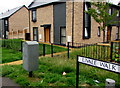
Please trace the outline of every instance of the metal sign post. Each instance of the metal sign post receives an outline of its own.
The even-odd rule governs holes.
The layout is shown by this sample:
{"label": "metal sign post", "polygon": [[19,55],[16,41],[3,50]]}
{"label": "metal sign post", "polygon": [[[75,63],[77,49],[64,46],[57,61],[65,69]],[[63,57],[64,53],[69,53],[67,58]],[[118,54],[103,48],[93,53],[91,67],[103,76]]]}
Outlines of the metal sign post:
{"label": "metal sign post", "polygon": [[69,43],[71,42],[68,42],[68,59],[69,57]]}
{"label": "metal sign post", "polygon": [[79,82],[79,66],[78,57],[77,55],[76,67],[77,68],[76,73],[76,88],[78,88]]}
{"label": "metal sign post", "polygon": [[29,73],[29,77],[32,77],[33,76],[33,72],[31,70]]}

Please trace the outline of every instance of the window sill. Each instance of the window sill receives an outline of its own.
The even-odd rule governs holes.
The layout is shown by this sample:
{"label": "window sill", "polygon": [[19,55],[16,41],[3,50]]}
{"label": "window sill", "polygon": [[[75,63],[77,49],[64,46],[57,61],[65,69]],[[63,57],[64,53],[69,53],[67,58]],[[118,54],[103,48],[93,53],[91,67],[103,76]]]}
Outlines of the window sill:
{"label": "window sill", "polygon": [[90,39],[90,37],[84,37],[83,40]]}
{"label": "window sill", "polygon": [[32,20],[32,22],[37,22],[37,20]]}

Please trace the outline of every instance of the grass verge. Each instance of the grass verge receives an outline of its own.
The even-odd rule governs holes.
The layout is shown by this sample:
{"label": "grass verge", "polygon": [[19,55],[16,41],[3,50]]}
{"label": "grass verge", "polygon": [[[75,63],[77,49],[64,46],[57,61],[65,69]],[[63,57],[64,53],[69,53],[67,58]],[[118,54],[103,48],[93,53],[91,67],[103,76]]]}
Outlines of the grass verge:
{"label": "grass verge", "polygon": [[[12,79],[17,83],[21,85],[22,86],[31,86],[35,87],[42,86],[49,86],[66,87],[70,86],[71,87],[75,87],[76,81],[76,59],[70,59],[68,60],[65,55],[61,55],[53,58],[47,57],[40,58],[39,63],[39,68],[38,70],[33,72],[33,76],[32,78],[28,77],[28,72],[23,69],[22,66],[23,65],[13,65],[15,66],[9,65],[2,66],[3,71],[2,72],[2,76],[11,78]],[[119,80],[120,75],[110,72],[96,68],[81,64],[80,65],[79,86],[86,86],[91,87],[96,86],[101,87],[105,87],[105,79],[108,78],[114,79],[116,82],[116,87],[120,88],[120,78]],[[63,72],[66,72],[66,75],[62,75]],[[100,83],[96,83],[95,80],[98,80],[99,82]]]}
{"label": "grass verge", "polygon": [[[1,51],[0,56],[3,56],[0,58],[2,62],[0,62],[1,63],[6,63],[14,61],[21,60],[22,58],[22,53],[20,52],[21,48],[21,40],[19,39],[8,39],[6,40],[1,40],[0,43],[2,41],[2,47],[0,47],[1,50],[2,48],[2,53]],[[67,49],[65,48],[53,45],[53,53],[64,52],[62,51],[67,51]],[[45,44],[45,54],[51,54],[51,45]],[[39,44],[39,52],[40,54],[39,53],[40,56],[43,55],[43,44]]]}
{"label": "grass verge", "polygon": [[[53,53],[55,53],[67,51],[67,48],[64,48],[59,46],[53,45]],[[51,54],[51,45],[45,44],[45,54]],[[40,56],[43,55],[43,44],[41,42],[39,45],[39,50]]]}
{"label": "grass verge", "polygon": [[12,49],[2,48],[0,46],[0,48],[2,51],[0,54],[0,56],[3,56],[0,58],[2,62],[0,63],[6,63],[14,61],[21,60],[22,58],[22,53],[18,51],[16,51]]}

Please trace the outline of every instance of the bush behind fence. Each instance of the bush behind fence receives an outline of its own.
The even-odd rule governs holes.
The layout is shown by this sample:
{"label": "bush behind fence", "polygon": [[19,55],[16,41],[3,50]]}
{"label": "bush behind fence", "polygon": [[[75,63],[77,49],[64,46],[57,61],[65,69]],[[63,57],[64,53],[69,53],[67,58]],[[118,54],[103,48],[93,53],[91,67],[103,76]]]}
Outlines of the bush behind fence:
{"label": "bush behind fence", "polygon": [[[42,56],[42,55],[45,56],[47,54],[51,54],[51,56],[53,56],[53,52],[54,53],[60,52],[67,51],[67,49],[62,47],[56,46],[52,44],[49,44],[39,43],[39,55]],[[3,39],[5,40],[1,40],[0,42],[2,42],[2,45],[1,46],[3,47],[17,51],[21,51],[22,53],[22,45],[23,41],[20,39]]]}
{"label": "bush behind fence", "polygon": [[2,45],[1,46],[6,48],[15,50],[16,51],[21,51],[21,40],[19,39],[3,39],[5,40],[0,40],[2,41]]}

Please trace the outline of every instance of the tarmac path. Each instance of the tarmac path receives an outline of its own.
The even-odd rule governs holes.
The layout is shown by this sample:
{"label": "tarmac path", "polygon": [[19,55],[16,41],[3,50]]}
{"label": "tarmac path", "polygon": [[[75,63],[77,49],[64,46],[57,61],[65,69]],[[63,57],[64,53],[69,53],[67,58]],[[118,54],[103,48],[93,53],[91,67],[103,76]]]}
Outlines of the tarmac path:
{"label": "tarmac path", "polygon": [[0,81],[2,81],[1,86],[0,84],[1,88],[21,88],[20,85],[17,84],[12,80],[8,78],[4,77],[0,77]]}

